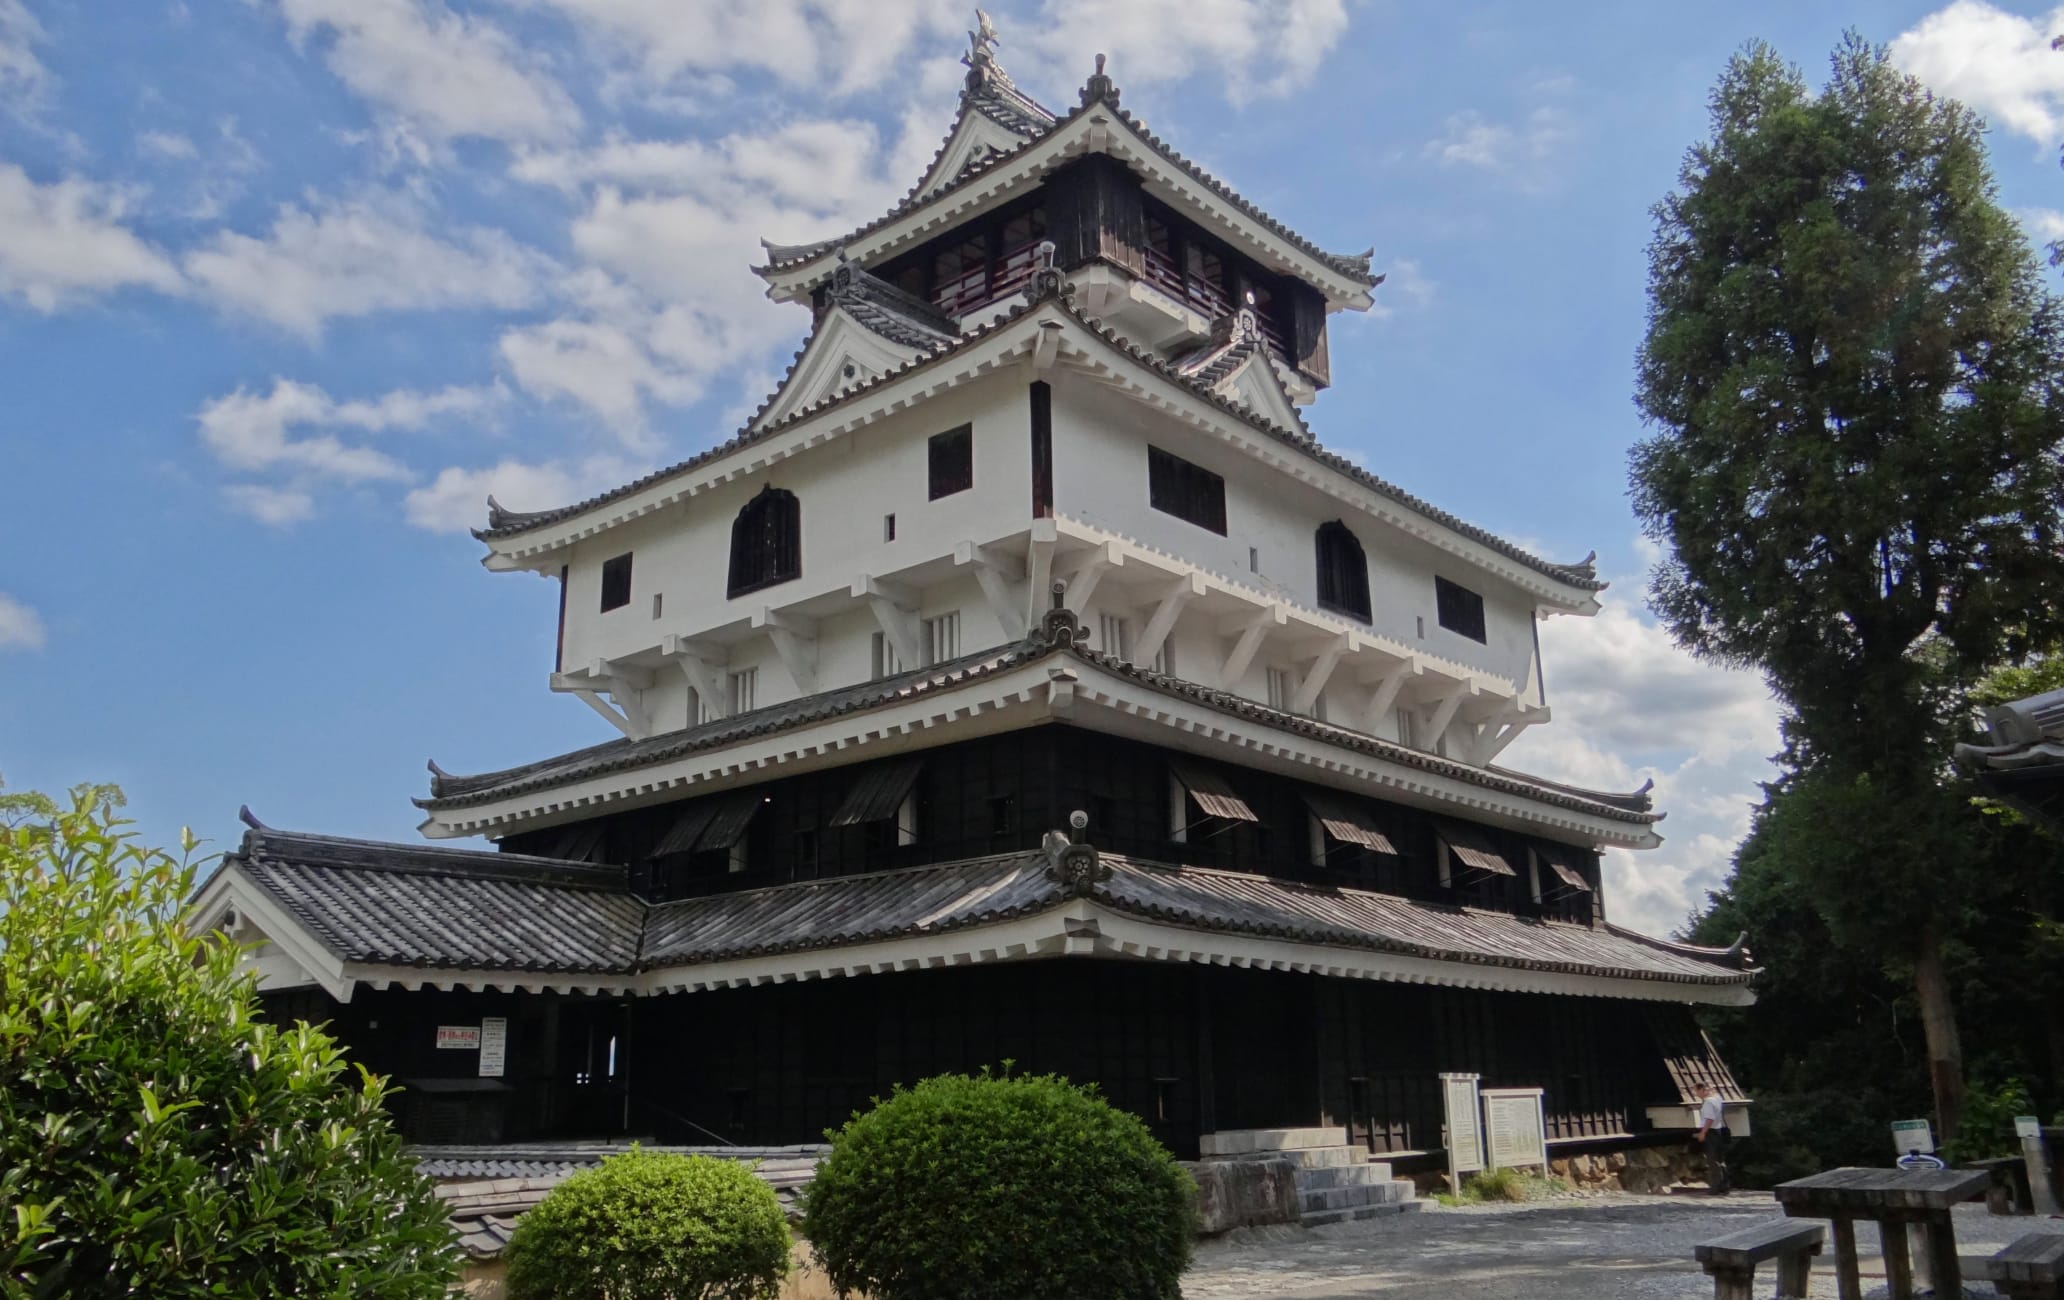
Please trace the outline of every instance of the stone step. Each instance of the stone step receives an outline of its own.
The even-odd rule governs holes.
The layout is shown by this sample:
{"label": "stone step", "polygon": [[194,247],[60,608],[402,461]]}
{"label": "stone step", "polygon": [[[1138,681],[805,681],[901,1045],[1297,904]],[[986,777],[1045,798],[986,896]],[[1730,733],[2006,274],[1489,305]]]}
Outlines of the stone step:
{"label": "stone step", "polygon": [[1387,1183],[1393,1178],[1391,1165],[1385,1161],[1369,1163],[1300,1168],[1295,1177],[1299,1188],[1318,1188]]}
{"label": "stone step", "polygon": [[1358,1166],[1369,1162],[1369,1155],[1365,1148],[1358,1146],[1335,1146],[1282,1150],[1254,1151],[1228,1155],[1212,1155],[1202,1157],[1206,1162],[1225,1162],[1275,1160],[1286,1160],[1302,1169],[1311,1169]]}
{"label": "stone step", "polygon": [[1372,1219],[1388,1215],[1423,1211],[1426,1202],[1415,1200],[1400,1202],[1358,1206],[1337,1210],[1325,1210],[1306,1213],[1300,1216],[1300,1223],[1309,1229],[1339,1223]]}
{"label": "stone step", "polygon": [[1338,1187],[1298,1188],[1299,1210],[1305,1214],[1366,1206],[1397,1204],[1413,1199],[1412,1183],[1404,1180],[1390,1180],[1380,1183],[1351,1185]]}
{"label": "stone step", "polygon": [[1238,1155],[1261,1152],[1272,1152],[1340,1146],[1345,1135],[1343,1129],[1337,1127],[1231,1130],[1204,1135],[1200,1141],[1200,1152],[1204,1157]]}

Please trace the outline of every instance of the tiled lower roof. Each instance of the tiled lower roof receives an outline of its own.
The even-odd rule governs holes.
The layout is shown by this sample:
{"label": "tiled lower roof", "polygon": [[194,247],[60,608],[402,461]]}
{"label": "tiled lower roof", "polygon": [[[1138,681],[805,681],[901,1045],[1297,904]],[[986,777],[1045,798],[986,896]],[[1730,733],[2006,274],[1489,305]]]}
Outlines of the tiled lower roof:
{"label": "tiled lower roof", "polygon": [[391,844],[253,829],[220,869],[239,871],[286,911],[332,953],[345,961],[364,964],[590,974],[627,970],[637,963],[646,905],[629,893],[623,869],[438,846]]}
{"label": "tiled lower roof", "polygon": [[1619,931],[1417,901],[1386,894],[1104,855],[1098,879],[1083,890],[1064,881],[1041,850],[648,905],[621,886],[611,890],[514,881],[492,852],[474,851],[482,870],[414,869],[415,847],[355,841],[357,855],[391,855],[384,869],[336,864],[330,838],[253,830],[225,868],[248,875],[332,952],[351,962],[501,972],[555,971],[625,975],[969,929],[1050,911],[1080,896],[1124,914],[1187,929],[1352,948],[1431,960],[1605,977],[1696,984],[1742,984],[1751,978],[1738,954],[1649,941]]}

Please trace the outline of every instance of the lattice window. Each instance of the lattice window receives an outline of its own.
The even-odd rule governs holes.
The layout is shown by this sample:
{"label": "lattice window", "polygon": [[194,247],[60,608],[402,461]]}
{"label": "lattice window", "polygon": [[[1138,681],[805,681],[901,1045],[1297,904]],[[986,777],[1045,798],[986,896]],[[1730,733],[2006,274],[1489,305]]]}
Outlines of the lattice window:
{"label": "lattice window", "polygon": [[1372,610],[1367,559],[1359,538],[1341,521],[1331,521],[1318,528],[1315,539],[1317,574],[1317,600],[1322,608],[1367,622],[1372,618]]}

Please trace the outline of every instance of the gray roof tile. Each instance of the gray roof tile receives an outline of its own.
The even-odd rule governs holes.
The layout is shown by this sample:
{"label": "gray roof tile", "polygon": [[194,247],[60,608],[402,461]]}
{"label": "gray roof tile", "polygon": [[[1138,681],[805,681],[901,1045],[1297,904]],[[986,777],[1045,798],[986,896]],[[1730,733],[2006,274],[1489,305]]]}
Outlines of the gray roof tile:
{"label": "gray roof tile", "polygon": [[[228,868],[245,871],[335,952],[353,962],[492,970],[631,974],[978,927],[1058,908],[1072,895],[1042,852],[1018,853],[647,905],[622,887],[532,883],[527,876],[552,877],[558,864],[502,869],[492,852],[419,848],[254,830]],[[1087,896],[1116,910],[1187,929],[1280,938],[1465,963],[1696,984],[1747,982],[1740,948],[1722,953],[1601,928],[1426,903],[1386,894],[1108,856]],[[452,870],[451,858],[464,851],[477,861],[477,869]],[[487,1172],[515,1176],[535,1171],[513,1168]]]}

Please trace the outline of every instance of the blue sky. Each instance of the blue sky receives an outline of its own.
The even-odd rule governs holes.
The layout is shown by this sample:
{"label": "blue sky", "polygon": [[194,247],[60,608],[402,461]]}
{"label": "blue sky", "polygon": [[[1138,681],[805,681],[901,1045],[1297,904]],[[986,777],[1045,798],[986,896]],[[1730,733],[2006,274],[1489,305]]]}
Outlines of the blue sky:
{"label": "blue sky", "polygon": [[[971,9],[915,0],[0,0],[0,772],[14,789],[119,781],[146,835],[169,842],[181,824],[228,845],[240,802],[277,826],[409,838],[428,757],[455,771],[497,767],[607,738],[580,703],[548,692],[555,589],[532,577],[487,575],[466,532],[491,489],[512,506],[550,505],[712,445],[760,400],[797,342],[806,313],[766,303],[747,268],[761,234],[785,242],[836,233],[880,212],[914,180],[948,126]],[[1035,97],[1065,107],[1101,49],[1134,112],[1272,213],[1329,248],[1377,248],[1378,310],[1334,323],[1334,387],[1311,412],[1320,437],[1438,503],[1559,558],[1597,550],[1616,583],[1605,615],[1546,629],[1553,722],[1511,750],[1507,761],[1581,781],[1660,784],[1670,845],[1613,867],[1621,917],[1665,928],[1720,877],[1777,737],[1761,685],[1686,661],[1640,612],[1643,555],[1624,497],[1624,452],[1641,431],[1628,394],[1643,314],[1648,212],[1705,126],[1704,97],[1730,51],[1761,36],[1816,75],[1845,26],[1890,43],[1907,67],[1989,113],[2003,200],[2045,239],[2064,228],[2064,56],[2046,49],[2064,14],[1975,3],[1415,4],[1326,0],[1036,0],[992,5],[1004,64]]]}

